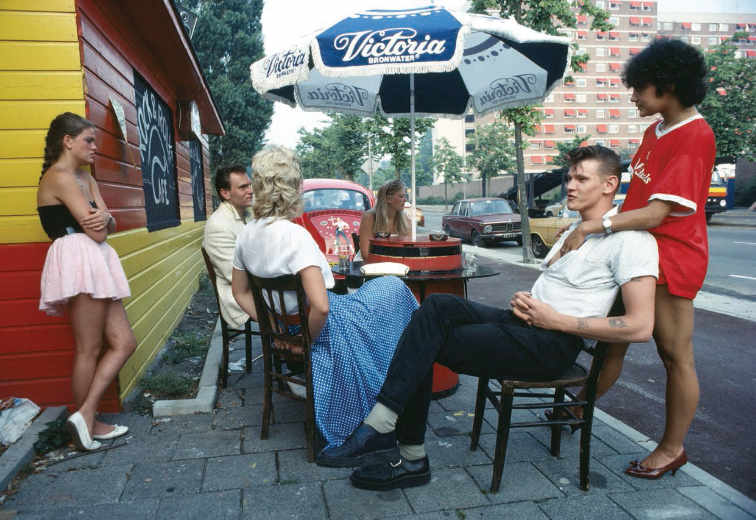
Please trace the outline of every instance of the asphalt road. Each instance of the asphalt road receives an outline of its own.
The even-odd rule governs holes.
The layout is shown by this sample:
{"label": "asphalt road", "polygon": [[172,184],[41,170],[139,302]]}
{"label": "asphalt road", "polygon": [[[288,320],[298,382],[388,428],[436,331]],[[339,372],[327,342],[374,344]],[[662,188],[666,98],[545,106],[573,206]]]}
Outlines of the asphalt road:
{"label": "asphalt road", "polygon": [[[698,409],[686,442],[686,449],[692,462],[751,498],[756,498],[756,444],[753,439],[756,426],[756,398],[753,389],[756,382],[756,358],[753,353],[756,322],[731,317],[724,314],[696,309],[694,341],[697,367],[701,388],[701,397]],[[628,353],[620,381],[598,402],[601,409],[657,441],[662,437],[664,425],[665,372],[656,352],[655,345],[650,343],[632,345]],[[709,227],[711,256],[705,290],[740,298],[746,303],[756,299],[756,233],[756,228],[743,226],[741,221],[739,226],[713,225]],[[530,288],[539,274],[535,269],[478,257],[480,263],[500,269],[501,273],[497,278],[470,282],[470,295],[473,300],[505,308],[513,291]],[[425,210],[426,229],[440,229],[440,211]],[[515,243],[504,243],[499,248],[518,250]]]}
{"label": "asphalt road", "polygon": [[[728,212],[713,216],[712,223],[708,228],[709,236],[710,260],[703,290],[756,302],[756,213]],[[419,230],[441,230],[441,218],[444,212],[441,206],[432,208],[423,207],[426,225]]]}

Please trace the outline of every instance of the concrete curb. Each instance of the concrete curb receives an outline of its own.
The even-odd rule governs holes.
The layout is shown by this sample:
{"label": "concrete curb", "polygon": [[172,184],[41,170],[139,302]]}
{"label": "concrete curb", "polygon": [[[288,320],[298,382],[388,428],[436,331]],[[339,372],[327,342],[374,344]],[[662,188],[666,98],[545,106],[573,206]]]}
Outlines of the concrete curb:
{"label": "concrete curb", "polygon": [[208,413],[213,411],[217,397],[218,388],[217,382],[222,355],[222,337],[220,320],[218,320],[211,339],[199,383],[197,395],[194,399],[160,400],[153,403],[153,417],[161,417],[193,414],[198,413]]}
{"label": "concrete curb", "polygon": [[34,444],[38,439],[38,434],[46,428],[48,423],[56,420],[62,417],[66,409],[64,406],[46,408],[32,423],[17,442],[13,444],[5,451],[0,459],[0,491],[5,490],[19,471],[27,465],[34,458]]}
{"label": "concrete curb", "polygon": [[[750,498],[693,464],[689,462],[679,469],[722,497],[733,503],[751,515],[756,517],[756,501]],[[596,407],[594,417],[598,419],[644,448],[650,450],[655,449],[658,444],[647,436],[601,410]]]}

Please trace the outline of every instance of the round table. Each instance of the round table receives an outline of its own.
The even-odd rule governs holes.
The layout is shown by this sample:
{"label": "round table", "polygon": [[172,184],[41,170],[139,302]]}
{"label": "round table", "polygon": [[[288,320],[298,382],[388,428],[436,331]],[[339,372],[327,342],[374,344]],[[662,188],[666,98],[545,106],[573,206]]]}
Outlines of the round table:
{"label": "round table", "polygon": [[[490,267],[473,264],[457,269],[442,271],[409,271],[407,275],[400,276],[411,290],[421,305],[427,295],[438,293],[450,293],[467,299],[467,281],[471,279],[490,277],[500,274]],[[457,389],[459,382],[458,375],[443,365],[434,364],[433,385],[433,398],[438,399],[453,394]],[[360,287],[365,280],[382,275],[364,275],[360,269],[364,262],[353,262],[349,270],[340,269],[338,265],[333,267],[332,271],[336,274],[344,276],[347,287],[354,288]]]}

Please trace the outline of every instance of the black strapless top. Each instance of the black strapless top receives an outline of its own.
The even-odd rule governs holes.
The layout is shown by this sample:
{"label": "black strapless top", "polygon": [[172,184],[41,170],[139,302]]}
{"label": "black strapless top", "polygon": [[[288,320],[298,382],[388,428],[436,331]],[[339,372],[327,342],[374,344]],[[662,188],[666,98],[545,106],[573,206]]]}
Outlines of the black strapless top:
{"label": "black strapless top", "polygon": [[[83,230],[79,224],[64,204],[38,206],[38,211],[42,227],[51,240],[54,240],[71,233],[83,233]],[[94,201],[90,201],[90,205],[94,208],[98,207]]]}

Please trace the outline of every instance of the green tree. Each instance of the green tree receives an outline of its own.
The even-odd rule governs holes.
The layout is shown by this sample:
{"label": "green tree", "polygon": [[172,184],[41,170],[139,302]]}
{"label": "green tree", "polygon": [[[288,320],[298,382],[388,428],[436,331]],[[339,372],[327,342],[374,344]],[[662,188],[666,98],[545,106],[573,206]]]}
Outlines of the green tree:
{"label": "green tree", "polygon": [[297,146],[297,151],[305,177],[311,177],[341,178],[354,181],[368,155],[368,136],[366,123],[361,117],[350,114],[332,113],[330,122],[327,126],[309,131],[301,129],[299,133],[300,140]]}
{"label": "green tree", "polygon": [[[410,141],[411,127],[410,118],[394,118],[388,119],[378,113],[368,124],[368,131],[372,133],[381,153],[389,155],[395,174],[395,178],[399,179],[401,171],[410,167],[411,161],[411,145]],[[433,125],[435,120],[428,118],[420,118],[415,120],[415,133],[416,143]]]}
{"label": "green tree", "polygon": [[[756,158],[756,136],[754,132],[754,126],[756,119],[756,91],[754,87],[756,76],[756,60],[748,58],[735,58],[736,47],[728,40],[714,48],[706,57],[707,67],[709,71],[707,95],[698,107],[715,134],[718,157],[731,157],[733,162],[741,157],[753,162]],[[741,38],[743,33],[735,33],[734,38]]]}
{"label": "green tree", "polygon": [[199,16],[191,41],[226,131],[225,136],[210,136],[211,166],[213,172],[219,165],[235,163],[249,164],[252,156],[262,147],[264,134],[270,123],[272,112],[272,103],[262,98],[251,86],[249,78],[249,65],[263,56],[263,47],[260,18],[264,0],[176,0],[178,6]]}
{"label": "green tree", "polygon": [[[471,12],[487,12],[491,9],[498,9],[500,16],[504,18],[513,18],[519,23],[540,32],[556,35],[565,35],[559,30],[567,27],[576,28],[576,17],[573,11],[573,2],[569,0],[473,0]],[[514,126],[515,146],[517,157],[517,170],[518,204],[520,208],[528,208],[525,185],[522,132],[534,136],[535,127],[540,119],[540,114],[531,107],[526,106],[503,111],[503,118]],[[607,31],[614,27],[608,22],[609,12],[595,6],[592,1],[577,1],[578,13],[591,17],[591,29]],[[523,240],[523,262],[532,262],[530,244],[530,229],[527,211],[521,211]],[[570,65],[572,71],[580,71],[589,58],[587,53],[578,54],[578,44],[572,43],[573,53]]]}
{"label": "green tree", "polygon": [[556,144],[559,154],[554,159],[553,163],[555,168],[566,167],[568,164],[567,157],[567,153],[573,149],[579,147],[586,145],[591,136],[587,135],[583,136],[577,135],[570,141],[559,142]]}
{"label": "green tree", "polygon": [[470,176],[462,170],[464,163],[463,158],[455,151],[446,138],[442,138],[439,142],[433,154],[433,163],[435,171],[440,175],[443,175],[444,185],[444,201],[448,206],[448,184],[453,183],[466,181]]}
{"label": "green tree", "polygon": [[470,139],[470,143],[475,145],[472,153],[468,154],[468,167],[475,168],[480,172],[483,185],[482,195],[486,196],[486,180],[496,175],[501,171],[512,172],[516,166],[514,143],[510,139],[513,133],[508,126],[499,120],[482,128],[477,128],[474,136]]}

